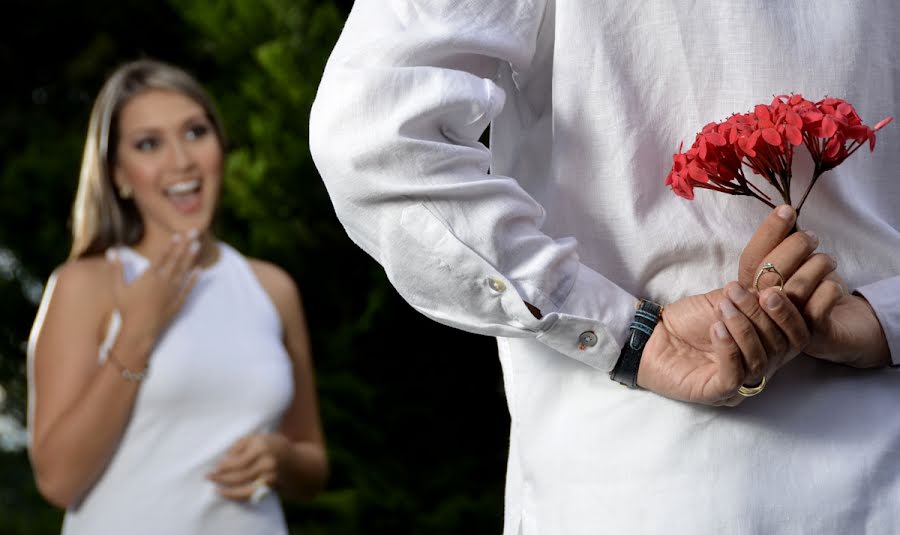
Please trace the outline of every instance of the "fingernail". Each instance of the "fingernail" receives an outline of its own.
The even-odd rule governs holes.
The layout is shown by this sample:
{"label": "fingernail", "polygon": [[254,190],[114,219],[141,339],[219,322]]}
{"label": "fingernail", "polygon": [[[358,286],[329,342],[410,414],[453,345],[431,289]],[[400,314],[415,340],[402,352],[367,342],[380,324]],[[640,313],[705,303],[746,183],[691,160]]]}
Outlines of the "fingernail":
{"label": "fingernail", "polygon": [[189,239],[195,239],[199,234],[199,233],[198,229],[194,228],[195,229],[190,229],[186,234]]}
{"label": "fingernail", "polygon": [[176,233],[172,235],[172,239],[171,237],[173,243],[178,243],[182,240],[182,236],[178,233]]}
{"label": "fingernail", "polygon": [[723,299],[719,305],[720,310],[726,318],[731,318],[737,315],[738,311],[732,303],[732,302],[727,299]]}
{"label": "fingernail", "polygon": [[742,301],[748,296],[748,292],[739,285],[731,285],[727,291],[727,294],[733,301],[738,302]]}
{"label": "fingernail", "polygon": [[831,269],[836,269],[837,265],[836,259],[830,256],[828,256],[828,260],[829,266]]}
{"label": "fingernail", "polygon": [[717,336],[722,339],[726,339],[728,336],[728,332],[726,327],[723,322],[719,321],[714,324],[714,329]]}
{"label": "fingernail", "polygon": [[189,247],[189,251],[191,255],[195,254],[199,251],[200,247],[200,243],[198,241],[194,240],[190,243]]}
{"label": "fingernail", "polygon": [[816,234],[814,232],[810,231],[804,231],[805,233],[810,239],[813,245],[818,245],[818,238]]}
{"label": "fingernail", "polygon": [[774,310],[778,309],[782,304],[781,298],[777,292],[773,292],[766,298],[766,305],[769,309]]}
{"label": "fingernail", "polygon": [[110,248],[106,250],[105,255],[106,259],[110,262],[114,262],[118,259],[118,254],[116,250]]}
{"label": "fingernail", "polygon": [[787,205],[783,205],[777,209],[776,214],[782,219],[786,221],[791,221],[793,214],[793,209]]}

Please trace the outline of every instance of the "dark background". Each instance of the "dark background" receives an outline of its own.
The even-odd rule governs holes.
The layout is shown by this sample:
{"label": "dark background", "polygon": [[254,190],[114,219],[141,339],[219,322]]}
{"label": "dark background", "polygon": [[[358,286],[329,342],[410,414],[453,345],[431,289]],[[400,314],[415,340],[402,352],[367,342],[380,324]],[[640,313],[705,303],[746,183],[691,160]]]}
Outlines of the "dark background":
{"label": "dark background", "polygon": [[[25,422],[25,345],[42,288],[52,270],[66,259],[70,243],[68,221],[91,104],[105,77],[121,62],[148,56],[180,65],[199,77],[219,104],[230,140],[218,236],[248,255],[268,259],[288,269],[299,285],[309,320],[323,420],[333,473],[326,491],[311,503],[285,503],[292,534],[354,533],[500,533],[502,522],[502,492],[509,424],[494,340],[443,327],[418,314],[395,294],[380,267],[348,240],[339,224],[308,152],[308,114],[322,70],[352,2],[323,0],[179,0],[149,2],[101,0],[4,2],[0,11],[0,383],[6,395],[0,413]],[[44,502],[34,487],[26,452],[0,451],[0,535],[59,533],[62,512]]]}

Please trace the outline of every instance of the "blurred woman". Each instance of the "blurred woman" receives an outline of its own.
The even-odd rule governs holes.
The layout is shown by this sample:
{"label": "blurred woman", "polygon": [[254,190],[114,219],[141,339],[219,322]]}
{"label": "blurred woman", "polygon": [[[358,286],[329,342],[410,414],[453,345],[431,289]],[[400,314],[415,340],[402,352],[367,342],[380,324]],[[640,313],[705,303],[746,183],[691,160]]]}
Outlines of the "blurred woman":
{"label": "blurred woman", "polygon": [[287,533],[277,492],[309,498],[323,486],[328,467],[318,413],[307,329],[298,291],[289,275],[272,264],[246,257],[214,237],[210,229],[222,184],[224,134],[213,104],[199,84],[182,70],[159,62],[143,60],[123,65],[105,82],[91,113],[73,216],[73,242],[69,260],[50,278],[29,342],[29,409],[30,453],[39,489],[50,502],[67,509],[63,534],[140,533]]}

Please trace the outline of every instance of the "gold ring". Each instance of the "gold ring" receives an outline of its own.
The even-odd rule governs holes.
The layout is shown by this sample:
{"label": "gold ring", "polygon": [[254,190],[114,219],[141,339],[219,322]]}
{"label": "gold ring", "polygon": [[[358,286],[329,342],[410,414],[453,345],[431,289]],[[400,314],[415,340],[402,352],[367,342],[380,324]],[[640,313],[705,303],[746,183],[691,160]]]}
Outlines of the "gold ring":
{"label": "gold ring", "polygon": [[784,277],[771,262],[766,262],[756,275],[754,282],[754,286],[758,292],[760,292],[759,283],[761,276],[766,273],[772,273],[778,276],[780,280],[778,287],[779,291],[783,290],[784,282]]}
{"label": "gold ring", "polygon": [[754,386],[749,386],[741,385],[738,390],[738,394],[744,397],[752,397],[760,393],[764,390],[767,381],[764,375],[762,379],[758,385]]}

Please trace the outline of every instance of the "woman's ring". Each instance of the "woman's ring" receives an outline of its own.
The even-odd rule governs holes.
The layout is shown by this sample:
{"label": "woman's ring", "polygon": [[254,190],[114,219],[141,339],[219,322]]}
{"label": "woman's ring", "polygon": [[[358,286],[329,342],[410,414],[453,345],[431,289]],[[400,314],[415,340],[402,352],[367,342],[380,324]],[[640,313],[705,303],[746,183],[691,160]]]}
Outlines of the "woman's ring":
{"label": "woman's ring", "polygon": [[759,283],[761,276],[765,273],[773,273],[779,277],[778,291],[783,290],[784,282],[784,277],[771,262],[766,262],[756,275],[754,282],[754,286],[759,293],[760,291]]}
{"label": "woman's ring", "polygon": [[762,379],[758,385],[750,387],[750,386],[741,385],[738,390],[738,394],[744,397],[752,397],[762,392],[766,385],[766,378],[764,375]]}
{"label": "woman's ring", "polygon": [[260,502],[271,490],[269,486],[266,483],[263,477],[259,477],[253,482],[252,486],[253,490],[249,500],[254,505]]}

